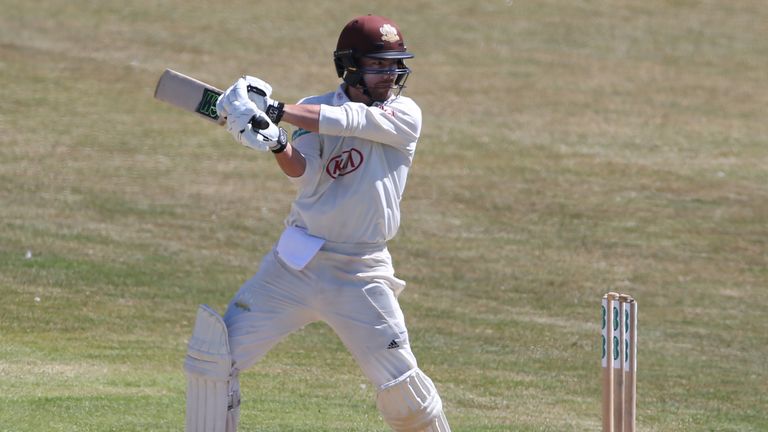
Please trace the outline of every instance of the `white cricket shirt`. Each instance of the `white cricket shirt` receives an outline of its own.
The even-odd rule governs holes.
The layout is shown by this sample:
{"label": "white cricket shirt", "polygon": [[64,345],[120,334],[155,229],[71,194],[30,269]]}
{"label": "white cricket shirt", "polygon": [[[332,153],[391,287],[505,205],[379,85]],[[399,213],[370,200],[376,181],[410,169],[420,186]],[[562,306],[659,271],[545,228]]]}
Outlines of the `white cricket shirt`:
{"label": "white cricket shirt", "polygon": [[298,103],[320,105],[320,134],[300,129],[294,132],[292,145],[302,153],[306,160],[306,169],[302,176],[290,179],[299,189],[285,224],[304,229],[310,234],[335,243],[382,244],[394,237],[400,224],[400,204],[421,129],[421,110],[412,99],[402,96],[394,96],[384,103],[368,106],[350,101],[341,85],[336,91],[303,99]]}

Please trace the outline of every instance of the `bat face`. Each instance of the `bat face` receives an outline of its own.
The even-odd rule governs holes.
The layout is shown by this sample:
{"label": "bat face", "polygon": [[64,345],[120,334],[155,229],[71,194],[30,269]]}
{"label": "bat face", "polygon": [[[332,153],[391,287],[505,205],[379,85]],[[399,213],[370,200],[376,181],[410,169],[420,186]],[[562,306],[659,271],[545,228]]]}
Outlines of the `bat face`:
{"label": "bat face", "polygon": [[216,110],[216,103],[219,97],[223,92],[219,89],[213,86],[170,69],[166,69],[159,79],[155,92],[154,97],[221,125],[224,123],[224,118],[221,117]]}

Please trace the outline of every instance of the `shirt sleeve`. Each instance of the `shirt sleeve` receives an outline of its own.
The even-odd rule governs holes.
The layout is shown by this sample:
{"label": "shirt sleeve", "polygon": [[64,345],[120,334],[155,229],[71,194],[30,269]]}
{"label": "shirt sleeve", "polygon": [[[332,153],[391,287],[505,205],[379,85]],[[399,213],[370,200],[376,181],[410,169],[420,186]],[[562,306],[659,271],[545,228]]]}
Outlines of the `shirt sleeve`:
{"label": "shirt sleeve", "polygon": [[421,111],[415,103],[397,103],[380,106],[368,106],[362,103],[348,102],[339,106],[321,105],[319,126],[321,134],[340,136],[353,136],[396,147],[411,155],[415,152],[416,143],[420,134],[421,126]]}
{"label": "shirt sleeve", "polygon": [[306,163],[304,172],[301,176],[295,177],[288,177],[290,181],[300,189],[302,189],[317,182],[320,176],[322,169],[320,137],[317,133],[312,133],[303,129],[299,129],[294,132],[291,145],[303,155]]}

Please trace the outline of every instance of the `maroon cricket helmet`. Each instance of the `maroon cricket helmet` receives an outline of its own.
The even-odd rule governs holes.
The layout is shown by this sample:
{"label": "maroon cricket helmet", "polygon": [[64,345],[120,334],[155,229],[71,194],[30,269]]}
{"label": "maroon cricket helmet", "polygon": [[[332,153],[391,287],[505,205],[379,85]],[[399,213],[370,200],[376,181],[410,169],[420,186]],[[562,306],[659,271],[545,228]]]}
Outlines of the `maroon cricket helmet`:
{"label": "maroon cricket helmet", "polygon": [[[348,23],[341,31],[334,54],[334,61],[337,73],[346,83],[355,86],[364,85],[362,77],[364,73],[397,73],[396,85],[401,89],[410,71],[404,64],[403,59],[414,58],[413,54],[407,52],[403,36],[397,24],[385,17],[372,15],[356,17]],[[385,59],[398,59],[398,67],[394,71],[364,70],[359,67],[358,58],[365,57]]]}
{"label": "maroon cricket helmet", "polygon": [[358,57],[389,58],[402,59],[415,57],[406,51],[406,47],[402,33],[396,23],[389,19],[381,16],[368,15],[356,18],[349,22],[341,32],[337,43],[336,52],[352,51],[352,55]]}

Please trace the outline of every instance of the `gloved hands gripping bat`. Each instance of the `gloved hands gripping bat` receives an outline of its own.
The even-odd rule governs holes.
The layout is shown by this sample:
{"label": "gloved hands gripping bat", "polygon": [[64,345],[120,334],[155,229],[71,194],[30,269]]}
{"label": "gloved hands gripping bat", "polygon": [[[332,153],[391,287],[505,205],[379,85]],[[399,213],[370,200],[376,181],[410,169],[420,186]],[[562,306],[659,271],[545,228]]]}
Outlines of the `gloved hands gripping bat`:
{"label": "gloved hands gripping bat", "polygon": [[216,109],[220,115],[226,117],[226,128],[238,143],[259,151],[270,150],[274,153],[279,153],[285,150],[287,143],[287,134],[285,130],[276,126],[282,116],[282,103],[270,99],[272,89],[270,85],[255,77],[246,76],[239,79],[220,96],[216,105]]}

